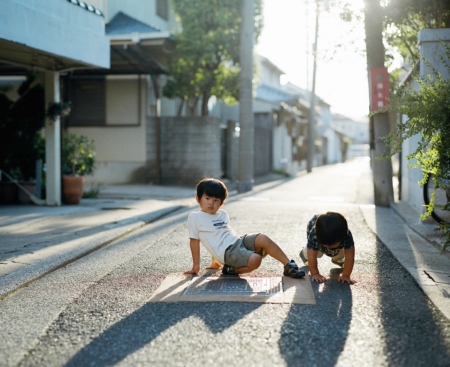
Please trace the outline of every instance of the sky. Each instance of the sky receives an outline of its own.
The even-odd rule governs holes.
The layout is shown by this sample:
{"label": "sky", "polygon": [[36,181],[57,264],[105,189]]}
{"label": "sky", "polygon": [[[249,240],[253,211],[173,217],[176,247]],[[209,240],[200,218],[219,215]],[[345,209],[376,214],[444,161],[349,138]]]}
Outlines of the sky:
{"label": "sky", "polygon": [[[363,23],[355,28],[339,19],[336,9],[327,9],[321,8],[319,15],[318,56],[316,76],[316,94],[331,105],[332,112],[339,113],[358,120],[367,121],[367,116],[369,109],[369,97],[366,62]],[[316,9],[314,0],[263,0],[264,28],[255,49],[257,53],[267,58],[287,74],[282,81],[289,81],[301,87],[311,90],[313,69],[312,53],[315,30]],[[364,0],[353,0],[352,5],[362,10]]]}

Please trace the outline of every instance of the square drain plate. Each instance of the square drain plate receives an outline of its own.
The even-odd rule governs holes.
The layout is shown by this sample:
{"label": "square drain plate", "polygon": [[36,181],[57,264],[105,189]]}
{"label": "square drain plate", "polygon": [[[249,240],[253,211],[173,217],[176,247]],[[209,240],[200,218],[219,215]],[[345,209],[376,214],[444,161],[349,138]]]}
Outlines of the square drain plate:
{"label": "square drain plate", "polygon": [[226,296],[230,295],[234,295],[254,297],[262,296],[266,297],[283,292],[282,281],[282,277],[250,277],[228,276],[222,276],[220,277],[201,277],[193,280],[182,294],[185,295],[222,295]]}
{"label": "square drain plate", "polygon": [[163,302],[167,303],[180,302],[242,302],[275,303],[315,304],[315,296],[308,276],[303,279],[295,279],[283,276],[267,277],[218,276],[213,271],[208,271],[200,277],[177,273],[167,275],[160,285],[153,293],[148,302]]}

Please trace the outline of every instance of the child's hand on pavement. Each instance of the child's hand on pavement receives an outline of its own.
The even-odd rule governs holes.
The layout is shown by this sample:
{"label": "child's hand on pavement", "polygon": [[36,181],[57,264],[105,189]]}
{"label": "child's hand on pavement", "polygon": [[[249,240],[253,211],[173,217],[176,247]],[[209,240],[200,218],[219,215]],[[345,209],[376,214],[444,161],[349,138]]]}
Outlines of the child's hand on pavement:
{"label": "child's hand on pavement", "polygon": [[311,276],[311,277],[313,281],[321,283],[326,281],[326,277],[323,276],[319,273],[317,273]]}
{"label": "child's hand on pavement", "polygon": [[354,284],[358,282],[357,281],[351,278],[349,277],[351,276],[345,275],[341,275],[338,280],[339,282],[344,283]]}

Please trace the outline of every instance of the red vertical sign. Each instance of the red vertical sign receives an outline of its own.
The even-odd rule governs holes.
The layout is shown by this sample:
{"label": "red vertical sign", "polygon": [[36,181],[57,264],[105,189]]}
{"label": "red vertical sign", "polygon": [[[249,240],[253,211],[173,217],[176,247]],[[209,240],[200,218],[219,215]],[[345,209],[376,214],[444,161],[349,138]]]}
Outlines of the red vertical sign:
{"label": "red vertical sign", "polygon": [[388,74],[387,69],[383,67],[377,68],[371,68],[371,85],[370,89],[371,95],[371,110],[375,111],[387,105],[389,96],[389,85]]}

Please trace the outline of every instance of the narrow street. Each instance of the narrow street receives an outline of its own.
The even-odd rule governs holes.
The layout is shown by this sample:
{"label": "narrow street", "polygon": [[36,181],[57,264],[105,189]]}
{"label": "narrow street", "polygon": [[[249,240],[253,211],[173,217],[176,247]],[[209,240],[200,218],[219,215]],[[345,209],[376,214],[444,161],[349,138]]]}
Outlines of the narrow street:
{"label": "narrow street", "polygon": [[[31,331],[41,335],[24,355],[14,354],[0,358],[0,366],[197,366],[218,365],[239,366],[450,366],[450,322],[429,300],[411,276],[367,225],[361,213],[360,205],[371,204],[373,191],[369,163],[367,159],[356,159],[346,163],[317,168],[310,174],[297,177],[277,185],[268,184],[265,190],[244,195],[233,196],[223,207],[229,214],[233,228],[239,233],[263,232],[271,237],[302,267],[298,253],[306,243],[306,224],[313,215],[329,211],[338,211],[346,217],[355,240],[356,258],[353,276],[358,282],[354,285],[338,283],[339,269],[326,257],[319,260],[320,272],[330,278],[324,284],[312,283],[317,305],[238,303],[223,302],[205,303],[186,302],[170,303],[147,303],[149,298],[168,274],[186,271],[192,266],[186,222],[189,210],[183,209],[124,237],[99,250],[39,279],[0,302],[0,316],[2,344],[24,342]],[[282,276],[282,266],[273,259],[265,258],[260,268],[251,276]],[[211,263],[209,255],[202,249],[202,269]]]}

